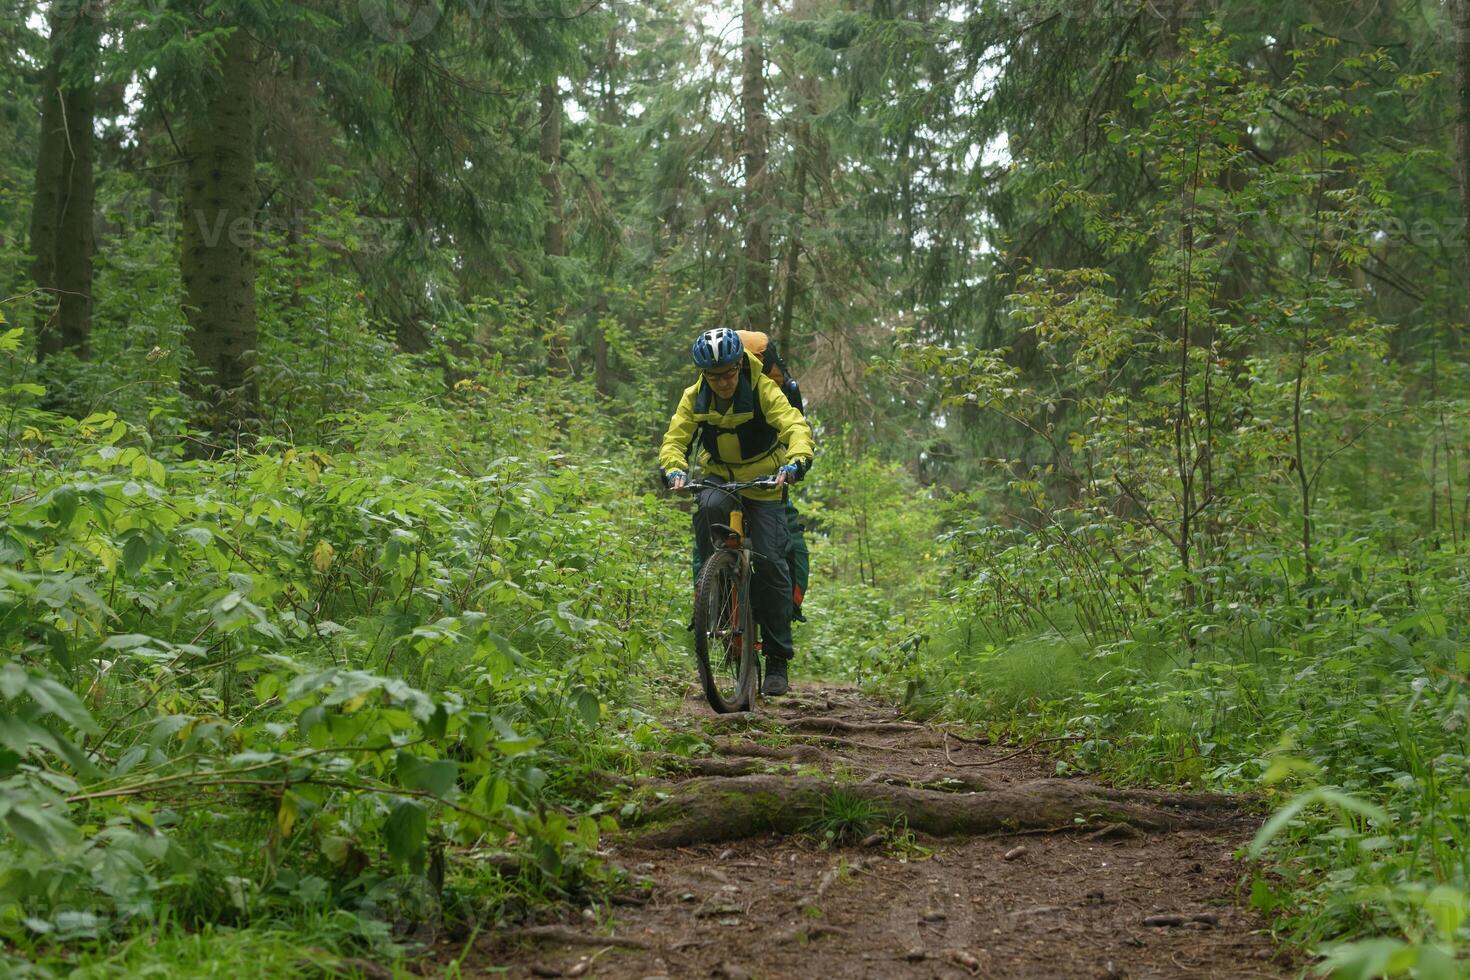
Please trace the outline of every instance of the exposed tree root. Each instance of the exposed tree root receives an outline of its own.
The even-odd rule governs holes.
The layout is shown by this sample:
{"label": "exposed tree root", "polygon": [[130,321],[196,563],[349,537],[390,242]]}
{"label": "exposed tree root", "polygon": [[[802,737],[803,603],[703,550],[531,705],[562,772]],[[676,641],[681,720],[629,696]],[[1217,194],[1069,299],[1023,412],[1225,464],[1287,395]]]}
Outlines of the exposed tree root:
{"label": "exposed tree root", "polygon": [[860,741],[835,735],[815,734],[798,734],[789,736],[794,739],[815,741],[831,747],[884,752],[889,753],[900,751],[908,746],[894,746]]}
{"label": "exposed tree root", "polygon": [[826,733],[882,733],[911,732],[920,730],[922,726],[909,722],[872,722],[850,721],[835,717],[825,716],[804,716],[784,720],[785,727],[795,731],[806,731]]}
{"label": "exposed tree root", "polygon": [[790,772],[793,767],[769,758],[732,756],[723,758],[691,757],[660,753],[644,757],[648,762],[666,772],[689,773],[699,776],[730,777],[764,773],[774,770]]}
{"label": "exposed tree root", "polygon": [[799,698],[788,696],[784,701],[783,706],[788,708],[807,709],[814,711],[830,712],[834,707],[834,702],[829,698],[817,701],[806,698]]}
{"label": "exposed tree root", "polygon": [[703,726],[707,732],[743,732],[753,730],[764,730],[768,728],[772,720],[756,713],[747,711],[720,715],[704,719]]}
{"label": "exposed tree root", "polygon": [[990,792],[996,790],[1000,784],[989,777],[976,773],[942,773],[920,781],[901,774],[887,772],[875,772],[865,778],[864,783],[882,783],[920,788],[942,792]]}
{"label": "exposed tree root", "polygon": [[1084,829],[1116,822],[1151,831],[1217,827],[1237,814],[1238,800],[1229,796],[1112,789],[1076,780],[1038,780],[983,792],[963,794],[872,783],[844,784],[828,777],[751,775],[729,778],[699,778],[681,783],[668,797],[651,805],[641,816],[641,842],[657,846],[675,846],[739,839],[767,833],[796,834],[822,814],[824,801],[838,790],[869,802],[878,821],[905,820],[909,829],[934,836],[975,835],[999,831]]}
{"label": "exposed tree root", "polygon": [[663,781],[641,776],[626,776],[621,774],[605,771],[589,771],[585,776],[586,781],[607,790],[630,789],[658,783]]}
{"label": "exposed tree root", "polygon": [[714,751],[722,755],[789,760],[805,764],[813,764],[831,760],[831,755],[811,745],[802,745],[772,746],[759,743],[729,739],[715,739],[711,744]]}

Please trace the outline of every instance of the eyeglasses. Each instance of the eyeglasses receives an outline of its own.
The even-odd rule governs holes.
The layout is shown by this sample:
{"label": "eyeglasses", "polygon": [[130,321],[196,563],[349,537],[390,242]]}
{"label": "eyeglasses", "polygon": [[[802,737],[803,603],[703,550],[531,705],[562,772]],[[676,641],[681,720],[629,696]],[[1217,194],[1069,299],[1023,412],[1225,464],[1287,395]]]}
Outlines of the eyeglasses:
{"label": "eyeglasses", "polygon": [[738,365],[717,373],[705,372],[705,377],[708,381],[718,383],[726,383],[737,378],[739,374],[740,369]]}

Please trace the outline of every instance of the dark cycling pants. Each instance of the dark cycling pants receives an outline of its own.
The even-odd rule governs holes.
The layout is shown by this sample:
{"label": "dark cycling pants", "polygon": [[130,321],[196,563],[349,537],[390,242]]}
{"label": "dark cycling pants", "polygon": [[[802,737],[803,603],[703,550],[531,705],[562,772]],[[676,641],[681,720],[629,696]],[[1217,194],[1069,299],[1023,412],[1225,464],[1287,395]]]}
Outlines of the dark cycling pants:
{"label": "dark cycling pants", "polygon": [[[765,501],[742,498],[740,502],[744,513],[744,529],[755,554],[752,587],[753,612],[761,629],[764,652],[767,658],[789,660],[794,653],[791,631],[792,607],[792,583],[786,557],[789,547],[785,500]],[[706,542],[706,548],[712,550],[715,542],[708,526],[713,523],[728,524],[733,502],[728,494],[720,491],[706,490],[701,492],[694,518],[694,530],[697,540]]]}
{"label": "dark cycling pants", "polygon": [[[789,571],[793,584],[793,621],[806,621],[802,611],[802,601],[809,587],[810,567],[810,557],[800,516],[788,496],[784,504],[789,546],[787,557]],[[692,558],[692,581],[696,583],[701,570],[710,553],[710,547],[704,538],[696,534],[693,541]]]}

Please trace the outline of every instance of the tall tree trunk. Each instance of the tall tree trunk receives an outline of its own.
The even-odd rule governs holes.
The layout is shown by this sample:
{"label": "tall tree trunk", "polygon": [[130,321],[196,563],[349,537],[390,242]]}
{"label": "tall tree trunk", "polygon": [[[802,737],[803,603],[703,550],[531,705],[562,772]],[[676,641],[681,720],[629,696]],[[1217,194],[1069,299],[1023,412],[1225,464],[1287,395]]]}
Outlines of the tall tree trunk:
{"label": "tall tree trunk", "polygon": [[807,164],[803,148],[799,145],[796,149],[796,163],[795,186],[796,209],[791,221],[791,228],[783,260],[783,297],[779,326],[777,333],[777,348],[780,355],[789,359],[791,355],[791,337],[794,308],[799,292],[799,262],[802,249],[802,227],[805,215]]}
{"label": "tall tree trunk", "polygon": [[[603,128],[603,142],[599,173],[604,197],[611,198],[615,166],[611,134],[620,123],[616,89],[616,72],[619,62],[619,23],[615,20],[605,44],[599,102]],[[608,312],[607,288],[600,289],[595,309],[594,342],[594,380],[596,391],[605,396],[612,394],[612,382],[608,340],[603,324]],[[616,265],[619,246],[616,240],[608,246],[604,272],[610,279]]]}
{"label": "tall tree trunk", "polygon": [[548,217],[544,230],[544,251],[547,256],[559,257],[565,255],[565,228],[562,204],[562,190],[560,177],[562,102],[556,83],[540,87],[540,158],[545,168],[541,181],[546,193]]}
{"label": "tall tree trunk", "polygon": [[1470,0],[1452,0],[1451,10],[1454,23],[1456,143],[1456,160],[1463,225],[1465,273],[1462,280],[1470,291]]}
{"label": "tall tree trunk", "polygon": [[[565,229],[560,174],[562,105],[560,93],[556,82],[540,88],[540,134],[539,155],[544,168],[541,181],[546,194],[547,220],[544,227],[543,244],[544,254],[551,259],[565,256]],[[549,371],[555,374],[570,374],[570,365],[561,328],[557,325],[548,335],[547,355]]]}
{"label": "tall tree trunk", "polygon": [[767,167],[769,122],[765,106],[764,51],[761,36],[761,15],[760,0],[742,0],[742,85],[741,100],[744,131],[744,246],[743,251],[745,320],[748,329],[769,333],[771,325],[770,294],[770,233],[768,223],[769,200]]}
{"label": "tall tree trunk", "polygon": [[65,149],[65,133],[60,121],[62,113],[59,80],[59,68],[54,54],[56,35],[52,29],[53,54],[43,69],[41,85],[41,128],[29,234],[32,257],[31,277],[41,293],[36,313],[37,355],[43,358],[59,349],[58,305],[55,298],[55,257]]}
{"label": "tall tree trunk", "polygon": [[92,262],[94,254],[94,101],[98,32],[96,19],[78,2],[58,2],[49,10],[50,52],[42,77],[41,130],[31,224],[32,278],[47,295],[36,323],[39,359],[69,349],[84,359],[88,357],[92,309]]}
{"label": "tall tree trunk", "polygon": [[183,192],[181,273],[185,292],[185,313],[190,326],[189,342],[201,374],[192,391],[208,405],[199,421],[214,434],[227,436],[238,431],[255,405],[254,363],[257,341],[254,246],[256,132],[254,83],[256,70],[254,46],[246,32],[237,28],[222,47],[218,76],[208,81],[202,113],[188,121],[184,147],[188,160]]}

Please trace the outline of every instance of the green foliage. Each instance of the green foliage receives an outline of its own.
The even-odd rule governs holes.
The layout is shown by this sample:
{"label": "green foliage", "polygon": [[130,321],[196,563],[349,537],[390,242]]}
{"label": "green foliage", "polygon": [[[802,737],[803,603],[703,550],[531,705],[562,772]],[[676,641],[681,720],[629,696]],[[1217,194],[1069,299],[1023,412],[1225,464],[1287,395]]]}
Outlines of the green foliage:
{"label": "green foliage", "polygon": [[823,798],[820,812],[812,821],[806,831],[817,839],[821,847],[849,846],[860,841],[873,831],[878,817],[875,806],[870,802],[850,792],[838,789]]}
{"label": "green foliage", "polygon": [[[579,773],[611,764],[625,735],[648,726],[636,710],[646,665],[664,655],[676,628],[661,600],[682,567],[668,552],[650,552],[649,531],[673,517],[640,489],[635,456],[589,457],[584,447],[616,448],[591,417],[566,447],[581,461],[570,467],[535,395],[521,393],[515,378],[490,366],[449,394],[341,414],[325,446],[264,445],[209,461],[154,456],[145,434],[107,411],[75,422],[29,409],[18,421],[3,463],[10,504],[0,522],[6,564],[0,572],[0,698],[0,811],[10,851],[0,882],[0,927],[15,940],[70,943],[119,935],[162,914],[183,925],[305,921],[340,914],[362,924],[339,934],[345,944],[412,939],[418,925],[484,903],[593,887],[603,874],[593,852],[610,823]],[[499,851],[514,855],[509,879],[474,856]],[[594,606],[585,583],[600,583]]]}
{"label": "green foliage", "polygon": [[[1383,147],[1366,153],[1345,134],[1388,104],[1411,106],[1418,87],[1383,54],[1339,54],[1334,38],[1318,38],[1289,51],[1290,71],[1274,76],[1234,59],[1241,41],[1212,26],[1183,36],[1179,58],[1142,68],[1131,91],[1138,118],[1119,112],[1105,125],[1109,140],[1148,176],[1149,191],[1120,200],[1073,181],[1069,165],[1033,161],[1054,216],[1080,231],[1107,266],[1018,269],[1006,306],[1020,338],[1014,349],[983,350],[906,335],[895,377],[927,374],[943,381],[945,406],[959,418],[984,414],[1012,433],[1009,452],[985,460],[993,476],[945,503],[943,599],[926,607],[932,643],[887,676],[918,712],[942,711],[993,728],[1061,738],[1060,772],[1104,772],[1120,780],[1250,789],[1263,783],[1280,808],[1257,839],[1255,900],[1301,943],[1326,950],[1345,976],[1412,970],[1437,976],[1465,944],[1458,919],[1444,932],[1431,912],[1470,890],[1464,847],[1470,800],[1461,789],[1470,703],[1466,698],[1465,458],[1456,454],[1468,405],[1461,364],[1447,368],[1433,333],[1427,363],[1392,356],[1406,340],[1380,321],[1362,270],[1397,204],[1390,176],[1412,161]],[[1404,81],[1370,98],[1332,78],[1323,65]]]}
{"label": "green foliage", "polygon": [[[593,774],[632,769],[639,751],[692,747],[653,715],[661,668],[683,677],[686,521],[649,493],[648,452],[686,375],[689,334],[743,316],[746,209],[734,32],[668,3],[563,13],[430,4],[399,25],[378,5],[249,4],[108,6],[101,74],[92,359],[32,356],[36,320],[57,298],[32,289],[26,234],[44,39],[24,3],[2,25],[10,141],[0,153],[1,307],[0,467],[0,934],[26,957],[14,970],[210,973],[227,961],[258,963],[261,975],[351,969],[352,949],[387,958],[426,947],[443,927],[609,886],[597,847],[624,801]],[[1057,767],[1130,781],[1262,790],[1278,808],[1255,849],[1251,899],[1343,975],[1447,975],[1466,948],[1467,564],[1470,371],[1463,351],[1464,255],[1451,168],[1449,8],[1432,4],[1215,4],[1178,11],[1041,2],[897,3],[862,10],[814,5],[764,12],[774,324],[807,392],[822,446],[797,499],[810,529],[814,576],[795,669],[901,691],[907,711],[1061,739]],[[254,385],[262,395],[230,445],[191,429],[194,365],[179,279],[180,128],[196,116],[224,38],[243,29],[259,40]],[[815,830],[827,842],[870,829],[872,813],[838,793]],[[565,108],[559,143],[538,146],[544,86]],[[546,254],[548,224],[564,222],[569,255]]]}
{"label": "green foliage", "polygon": [[915,614],[923,599],[932,596],[935,546],[931,543],[938,525],[938,511],[930,497],[902,466],[848,448],[840,436],[822,442],[819,462],[796,496],[812,552],[813,588],[804,606],[808,619],[799,636],[804,671],[854,677],[860,683],[904,669],[924,641],[928,629],[923,614]]}

